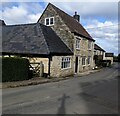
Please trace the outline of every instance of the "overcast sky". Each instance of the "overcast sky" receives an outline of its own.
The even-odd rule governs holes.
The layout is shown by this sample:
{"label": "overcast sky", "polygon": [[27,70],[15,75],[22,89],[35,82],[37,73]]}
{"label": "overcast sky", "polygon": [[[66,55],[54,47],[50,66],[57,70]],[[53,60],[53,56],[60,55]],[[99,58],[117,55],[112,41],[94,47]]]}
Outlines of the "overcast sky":
{"label": "overcast sky", "polygon": [[[116,2],[54,2],[52,3],[72,16],[76,10],[79,15],[80,15],[80,22],[86,29],[93,38],[94,39],[96,40],[96,43],[108,52],[114,52],[117,56],[118,52],[118,3]],[[17,24],[34,23],[38,20],[48,3],[47,0],[43,0],[43,2],[2,2],[2,7],[0,7],[0,19],[2,19],[4,20],[6,24],[10,25]],[[6,1],[8,0],[3,0]]]}

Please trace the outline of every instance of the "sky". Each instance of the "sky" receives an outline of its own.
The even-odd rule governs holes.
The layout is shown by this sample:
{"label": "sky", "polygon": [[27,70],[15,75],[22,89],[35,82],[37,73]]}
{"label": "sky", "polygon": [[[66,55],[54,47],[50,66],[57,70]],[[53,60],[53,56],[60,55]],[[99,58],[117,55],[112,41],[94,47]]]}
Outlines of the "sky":
{"label": "sky", "polygon": [[31,0],[31,2],[29,1],[23,2],[19,0],[18,2],[13,2],[15,1],[10,2],[10,0],[2,0],[2,1],[0,4],[3,7],[0,7],[0,19],[4,20],[7,25],[25,24],[30,23],[36,23],[39,18],[43,12],[49,2],[50,2],[61,9],[67,13],[72,16],[73,16],[76,10],[79,15],[80,15],[80,22],[93,38],[99,46],[100,46],[107,52],[113,52],[116,56],[118,53],[118,2],[92,2],[89,0],[89,2],[77,1],[76,2],[72,0],[68,0],[60,2],[55,2],[54,0],[50,1],[46,0],[43,0],[39,2]]}

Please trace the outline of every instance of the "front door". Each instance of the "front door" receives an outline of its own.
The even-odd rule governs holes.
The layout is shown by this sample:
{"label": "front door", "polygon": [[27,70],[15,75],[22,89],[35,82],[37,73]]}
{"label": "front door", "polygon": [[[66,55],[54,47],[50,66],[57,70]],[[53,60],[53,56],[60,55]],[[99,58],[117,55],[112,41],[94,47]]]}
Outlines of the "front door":
{"label": "front door", "polygon": [[78,71],[78,56],[76,56],[75,61],[75,73],[79,72]]}

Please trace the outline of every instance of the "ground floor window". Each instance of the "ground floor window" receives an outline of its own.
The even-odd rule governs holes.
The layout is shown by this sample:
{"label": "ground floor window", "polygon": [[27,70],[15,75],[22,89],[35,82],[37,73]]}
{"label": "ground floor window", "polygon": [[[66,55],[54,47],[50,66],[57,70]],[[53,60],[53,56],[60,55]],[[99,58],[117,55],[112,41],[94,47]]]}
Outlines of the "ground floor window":
{"label": "ground floor window", "polygon": [[82,58],[82,65],[86,65],[86,57],[84,55]]}
{"label": "ground floor window", "polygon": [[88,64],[90,64],[91,58],[92,57],[88,56]]}
{"label": "ground floor window", "polygon": [[62,60],[61,67],[62,69],[69,68],[70,68],[70,61],[71,63],[70,57],[63,57]]}

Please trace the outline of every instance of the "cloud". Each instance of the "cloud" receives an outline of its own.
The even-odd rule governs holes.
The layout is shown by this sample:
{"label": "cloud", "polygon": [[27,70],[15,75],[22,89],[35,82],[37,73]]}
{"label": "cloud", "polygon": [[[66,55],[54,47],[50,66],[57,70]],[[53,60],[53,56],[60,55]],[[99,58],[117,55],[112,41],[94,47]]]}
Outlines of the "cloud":
{"label": "cloud", "polygon": [[29,23],[33,23],[37,22],[37,21],[41,15],[42,11],[43,13],[43,9],[41,5],[42,4],[36,3],[27,3],[23,2],[25,3],[21,2],[23,3],[19,2],[21,3],[11,3],[9,4],[7,3],[3,5],[2,11],[0,11],[1,14],[2,12],[2,16],[0,18],[4,20],[6,24],[11,24],[9,25],[14,24],[22,24]]}
{"label": "cloud", "polygon": [[99,17],[99,18],[101,17],[106,19],[117,20],[118,8],[118,3],[116,2],[110,3],[112,2],[105,2],[107,3],[101,2],[64,2],[64,5],[63,2],[53,2],[53,4],[59,7],[70,14],[73,15],[76,10],[80,15],[82,18],[83,19],[88,18],[86,19],[90,18],[90,19],[94,17],[95,18]]}
{"label": "cloud", "polygon": [[118,52],[118,26],[117,22],[113,22],[109,21],[102,22],[95,20],[93,20],[92,23],[85,26],[86,29],[96,41],[96,43],[102,47],[108,52],[114,52],[116,55]]}

